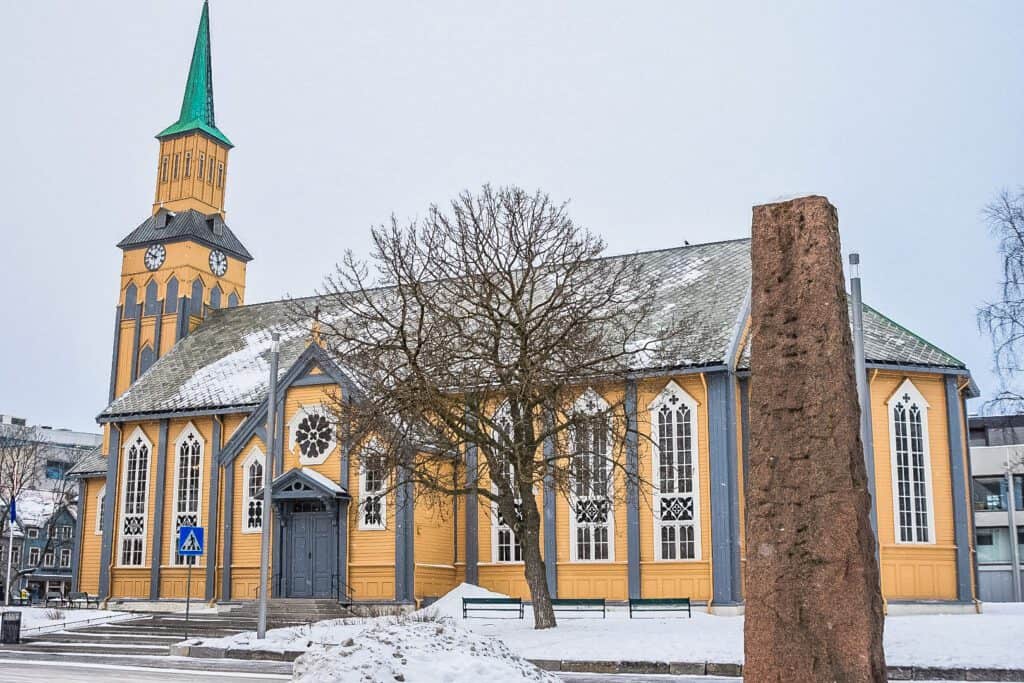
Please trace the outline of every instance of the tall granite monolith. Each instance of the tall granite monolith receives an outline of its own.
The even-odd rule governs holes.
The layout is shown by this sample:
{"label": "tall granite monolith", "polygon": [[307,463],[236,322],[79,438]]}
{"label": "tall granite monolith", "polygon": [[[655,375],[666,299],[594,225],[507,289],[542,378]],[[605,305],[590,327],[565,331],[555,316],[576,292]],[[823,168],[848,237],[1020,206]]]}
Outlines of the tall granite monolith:
{"label": "tall granite monolith", "polygon": [[837,211],[825,197],[813,196],[754,207],[752,233],[751,368],[749,409],[750,447],[746,497],[745,638],[744,678],[747,682],[886,681],[886,671],[882,639],[884,621],[861,438],[850,324],[842,270]]}

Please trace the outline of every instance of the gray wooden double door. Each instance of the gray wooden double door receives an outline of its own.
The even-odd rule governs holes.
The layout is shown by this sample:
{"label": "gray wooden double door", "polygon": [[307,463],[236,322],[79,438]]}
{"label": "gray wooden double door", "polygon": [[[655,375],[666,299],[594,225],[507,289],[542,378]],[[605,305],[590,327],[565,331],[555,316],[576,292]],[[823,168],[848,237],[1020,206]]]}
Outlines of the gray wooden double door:
{"label": "gray wooden double door", "polygon": [[301,598],[325,598],[332,597],[333,574],[337,565],[337,540],[332,523],[332,514],[326,511],[321,512],[293,512],[288,529],[286,597]]}

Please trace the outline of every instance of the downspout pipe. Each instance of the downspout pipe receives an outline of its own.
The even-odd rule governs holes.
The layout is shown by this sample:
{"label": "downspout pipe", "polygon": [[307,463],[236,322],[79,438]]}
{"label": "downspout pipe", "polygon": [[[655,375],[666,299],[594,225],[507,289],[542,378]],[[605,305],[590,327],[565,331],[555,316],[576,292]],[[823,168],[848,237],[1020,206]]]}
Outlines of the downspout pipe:
{"label": "downspout pipe", "polygon": [[875,560],[879,562],[878,524],[877,517],[877,502],[875,490],[875,469],[872,426],[871,421],[871,401],[867,378],[865,352],[862,291],[860,272],[860,254],[855,252],[848,255],[851,273],[851,315],[857,395],[860,408],[860,434],[862,443],[868,490],[871,499],[870,516],[871,527],[874,537]]}

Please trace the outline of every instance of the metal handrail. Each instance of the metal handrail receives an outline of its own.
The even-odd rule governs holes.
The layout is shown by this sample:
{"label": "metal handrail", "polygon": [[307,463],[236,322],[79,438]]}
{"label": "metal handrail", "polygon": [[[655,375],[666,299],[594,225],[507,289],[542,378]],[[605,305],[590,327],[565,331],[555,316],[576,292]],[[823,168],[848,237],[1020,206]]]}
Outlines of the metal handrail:
{"label": "metal handrail", "polygon": [[22,628],[21,633],[35,632],[44,633],[43,629],[47,629],[58,627],[58,630],[63,630],[69,626],[86,625],[92,623],[106,623],[126,621],[130,621],[145,618],[149,615],[130,614],[124,614],[69,621],[65,620],[27,628]]}

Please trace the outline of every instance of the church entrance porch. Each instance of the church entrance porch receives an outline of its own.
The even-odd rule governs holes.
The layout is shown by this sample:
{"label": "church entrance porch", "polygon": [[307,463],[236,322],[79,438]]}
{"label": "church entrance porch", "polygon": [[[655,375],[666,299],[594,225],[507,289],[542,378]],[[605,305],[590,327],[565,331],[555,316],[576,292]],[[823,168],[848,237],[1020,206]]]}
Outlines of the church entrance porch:
{"label": "church entrance porch", "polygon": [[347,510],[350,498],[344,489],[320,474],[301,468],[295,468],[274,479],[271,493],[277,519],[274,542],[274,556],[273,597],[278,598],[332,599],[343,602],[348,600],[346,577],[347,553]]}

